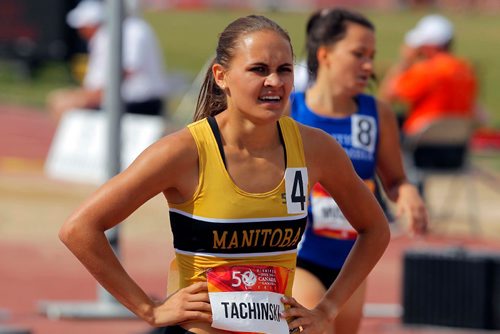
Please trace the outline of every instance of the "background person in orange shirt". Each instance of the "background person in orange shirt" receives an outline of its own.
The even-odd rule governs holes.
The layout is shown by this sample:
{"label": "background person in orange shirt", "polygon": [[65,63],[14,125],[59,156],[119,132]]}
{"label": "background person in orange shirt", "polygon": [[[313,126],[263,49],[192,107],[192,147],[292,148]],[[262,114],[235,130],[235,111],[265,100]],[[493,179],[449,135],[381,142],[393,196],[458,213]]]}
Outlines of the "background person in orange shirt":
{"label": "background person in orange shirt", "polygon": [[453,55],[451,50],[454,34],[454,28],[451,22],[443,16],[434,14],[422,18],[415,27],[406,34],[404,43],[401,48],[400,59],[396,64],[389,69],[381,84],[379,92],[380,98],[389,102],[402,102],[407,105],[408,111],[402,125],[403,134],[414,134],[434,120],[443,116],[461,116],[475,118],[477,91],[477,79],[472,67],[468,62]]}
{"label": "background person in orange shirt", "polygon": [[[380,99],[390,103],[404,103],[407,112],[398,116],[402,129],[401,134],[404,145],[405,137],[417,134],[431,123],[443,117],[454,116],[469,118],[474,121],[484,122],[485,119],[477,102],[477,80],[473,68],[467,61],[452,54],[451,50],[454,34],[454,28],[451,22],[441,15],[434,14],[423,17],[412,30],[405,35],[404,43],[401,47],[400,60],[388,70],[380,86],[379,93]],[[444,169],[459,167],[463,163],[464,149],[463,144],[452,147],[428,146],[419,149],[418,156],[413,153],[407,152],[407,174],[412,183],[416,184],[421,195],[424,196],[424,176],[415,169],[416,165],[422,167]]]}

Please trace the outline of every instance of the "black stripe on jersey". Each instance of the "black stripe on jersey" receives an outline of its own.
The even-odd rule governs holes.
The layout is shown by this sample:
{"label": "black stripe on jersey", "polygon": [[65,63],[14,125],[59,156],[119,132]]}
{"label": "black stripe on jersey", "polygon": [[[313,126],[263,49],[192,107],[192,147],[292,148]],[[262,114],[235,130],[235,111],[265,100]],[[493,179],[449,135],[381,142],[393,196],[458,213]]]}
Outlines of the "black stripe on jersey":
{"label": "black stripe on jersey", "polygon": [[174,212],[170,210],[170,218],[171,226],[174,237],[174,248],[183,251],[199,253],[231,254],[250,253],[282,252],[296,249],[305,227],[307,217],[300,217],[294,220],[284,220],[252,222],[218,223],[203,221]]}

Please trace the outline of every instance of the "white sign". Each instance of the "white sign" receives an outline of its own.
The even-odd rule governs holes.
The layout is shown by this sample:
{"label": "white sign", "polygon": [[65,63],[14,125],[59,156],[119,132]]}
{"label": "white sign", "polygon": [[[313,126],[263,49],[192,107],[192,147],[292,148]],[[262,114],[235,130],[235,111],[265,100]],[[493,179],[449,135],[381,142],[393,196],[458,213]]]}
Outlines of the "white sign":
{"label": "white sign", "polygon": [[[59,124],[52,142],[45,165],[45,172],[49,177],[63,180],[99,184],[105,182],[108,177],[106,170],[106,155],[108,142],[107,129],[107,115],[103,112],[88,110],[73,110],[64,114]],[[122,129],[121,138],[121,170],[127,168],[140,153],[164,134],[165,128],[163,116],[140,115],[127,113],[122,116],[121,125]]]}

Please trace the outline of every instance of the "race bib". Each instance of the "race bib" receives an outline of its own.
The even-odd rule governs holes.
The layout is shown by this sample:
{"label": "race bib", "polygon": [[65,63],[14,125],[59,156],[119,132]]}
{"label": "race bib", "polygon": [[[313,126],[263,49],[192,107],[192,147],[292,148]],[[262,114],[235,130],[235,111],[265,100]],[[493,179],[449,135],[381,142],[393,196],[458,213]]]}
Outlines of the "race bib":
{"label": "race bib", "polygon": [[307,168],[286,168],[285,173],[285,180],[287,211],[290,214],[294,214],[305,213],[307,210],[307,201],[308,181],[308,177]]}
{"label": "race bib", "polygon": [[315,234],[330,238],[350,240],[356,238],[357,233],[352,227],[341,211],[337,204],[333,199],[333,198],[327,195],[328,196],[313,196],[311,202],[312,206],[313,224],[313,230]]}
{"label": "race bib", "polygon": [[[357,234],[356,230],[351,225],[340,209],[338,205],[326,190],[319,184],[315,184],[311,193],[311,205],[313,220],[313,232],[317,235],[329,238],[348,240],[352,240],[356,238]],[[373,193],[375,189],[375,182],[369,179],[364,182]]]}
{"label": "race bib", "polygon": [[351,118],[352,147],[362,149],[372,153],[375,151],[375,146],[377,135],[377,128],[375,119],[371,116],[354,114]]}
{"label": "race bib", "polygon": [[223,266],[214,268],[207,271],[208,288],[213,318],[212,327],[229,331],[253,333],[289,334],[287,321],[279,315],[285,310],[280,298],[284,295],[287,283],[289,270],[283,267],[255,265],[238,265],[236,266]]}

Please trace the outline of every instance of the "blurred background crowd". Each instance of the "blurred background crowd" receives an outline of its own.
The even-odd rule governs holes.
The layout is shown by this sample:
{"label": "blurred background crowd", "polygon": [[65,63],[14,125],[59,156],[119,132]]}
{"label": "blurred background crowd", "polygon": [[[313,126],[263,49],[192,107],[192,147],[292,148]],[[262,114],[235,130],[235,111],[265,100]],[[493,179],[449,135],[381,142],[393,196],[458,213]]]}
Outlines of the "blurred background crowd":
{"label": "blurred background crowd", "polygon": [[[298,60],[304,57],[304,26],[307,15],[314,9],[331,6],[345,6],[360,10],[372,19],[377,27],[377,53],[375,70],[379,79],[383,78],[390,65],[398,59],[400,45],[406,32],[412,28],[421,17],[428,13],[439,12],[446,14],[454,25],[456,34],[454,49],[457,54],[470,60],[478,74],[479,96],[492,125],[497,127],[500,123],[498,113],[500,102],[494,87],[500,79],[500,73],[496,70],[500,57],[497,34],[500,2],[492,0],[379,0],[373,1],[319,0],[315,1],[293,0],[288,1],[270,0],[237,1],[215,0],[128,0],[127,5],[129,12],[143,17],[150,25],[156,35],[166,71],[167,88],[164,94],[172,97],[167,104],[171,111],[175,110],[195,78],[209,58],[217,33],[231,17],[235,17],[244,12],[264,12],[284,26],[291,34]],[[47,97],[51,91],[61,87],[78,86],[84,79],[88,57],[88,42],[66,22],[66,15],[79,1],[48,0],[43,2],[4,0],[0,4],[0,103],[27,105],[45,109]],[[193,110],[185,110],[189,115]]]}

